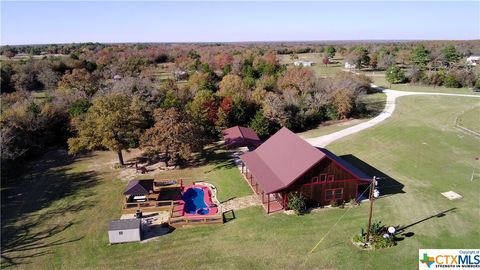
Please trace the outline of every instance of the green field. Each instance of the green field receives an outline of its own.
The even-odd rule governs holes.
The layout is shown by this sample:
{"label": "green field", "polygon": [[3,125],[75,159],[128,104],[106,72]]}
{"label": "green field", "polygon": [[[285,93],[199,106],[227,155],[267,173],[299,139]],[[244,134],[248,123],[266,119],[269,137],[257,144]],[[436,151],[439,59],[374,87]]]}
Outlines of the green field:
{"label": "green field", "polygon": [[[304,53],[302,54],[298,54],[298,60],[303,61],[311,61],[315,63],[311,68],[315,73],[319,77],[329,77],[334,75],[338,72],[342,70],[344,63],[343,58],[336,56],[333,60],[332,58],[333,63],[326,66],[322,63],[323,55],[322,53]],[[279,55],[279,63],[282,64],[293,65],[294,61],[290,59],[290,55]]]}
{"label": "green field", "polygon": [[[402,91],[423,92],[455,93],[458,94],[480,94],[479,92],[475,92],[467,88],[449,88],[441,86],[434,86],[411,84],[408,83],[404,84],[391,84],[387,82],[384,75],[384,71],[354,70],[355,71],[370,77],[375,85],[385,88]],[[303,53],[298,55],[298,60],[305,61],[312,61],[316,64],[311,68],[318,77],[327,77],[335,75],[338,72],[344,70],[344,59],[337,54],[333,60],[336,63],[326,66],[322,64],[323,53]],[[284,64],[293,65],[293,60],[290,59],[290,55],[279,55],[279,63]]]}
{"label": "green field", "polygon": [[458,118],[457,123],[460,126],[468,129],[475,132],[480,133],[480,106],[476,106],[463,112]]}
{"label": "green field", "polygon": [[449,88],[441,86],[435,86],[420,85],[405,83],[407,84],[391,84],[387,82],[384,76],[378,76],[378,74],[375,76],[370,76],[372,79],[374,84],[381,87],[388,88],[395,90],[405,91],[420,92],[433,92],[444,93],[467,94],[475,94],[480,95],[480,93],[472,91],[471,89],[465,88]]}
{"label": "green field", "polygon": [[[103,269],[107,268],[222,269],[417,269],[419,248],[470,248],[480,244],[480,234],[478,194],[480,190],[480,173],[472,183],[470,179],[474,156],[478,155],[480,139],[457,130],[454,126],[454,120],[459,113],[478,104],[478,100],[473,98],[412,96],[399,98],[397,111],[384,123],[334,143],[328,148],[339,155],[352,155],[392,178],[382,193],[393,192],[375,202],[374,219],[379,219],[388,225],[412,225],[405,230],[414,234],[410,237],[406,237],[394,247],[379,251],[365,252],[353,246],[350,239],[367,222],[367,203],[352,209],[325,209],[302,216],[290,216],[280,213],[267,216],[261,207],[253,207],[235,212],[237,218],[223,225],[179,229],[152,242],[108,246],[107,235],[108,221],[119,217],[123,190],[127,182],[118,180],[118,170],[114,169],[115,157],[113,153],[99,152],[72,160],[67,157],[64,151],[52,151],[26,169],[31,173],[14,179],[17,189],[8,189],[12,182],[2,181],[2,265],[22,269]],[[166,178],[176,176],[200,178],[213,182],[218,186],[221,200],[250,194],[249,188],[220,149],[209,157],[209,164],[199,163],[197,167],[156,176]],[[450,189],[465,197],[457,201],[450,201],[439,194]],[[333,225],[332,230],[311,255],[307,254]],[[434,216],[449,209],[454,209],[438,217]],[[344,215],[343,219],[334,225]]]}

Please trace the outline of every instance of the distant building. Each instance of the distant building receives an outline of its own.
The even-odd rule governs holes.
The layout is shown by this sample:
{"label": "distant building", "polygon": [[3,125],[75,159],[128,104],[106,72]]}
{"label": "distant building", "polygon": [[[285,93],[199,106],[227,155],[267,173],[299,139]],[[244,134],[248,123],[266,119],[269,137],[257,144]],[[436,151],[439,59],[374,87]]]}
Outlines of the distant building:
{"label": "distant building", "polygon": [[298,66],[309,67],[313,66],[314,62],[310,61],[298,61],[298,60],[294,62],[294,66]]}
{"label": "distant building", "polygon": [[188,73],[185,71],[180,70],[176,70],[172,72],[173,77],[177,80],[184,80],[188,79]]}
{"label": "distant building", "polygon": [[245,127],[235,126],[221,131],[224,138],[225,146],[230,149],[240,147],[248,147],[253,149],[259,146],[262,142],[258,136],[253,129]]}
{"label": "distant building", "polygon": [[477,66],[475,65],[480,65],[480,56],[472,56],[468,57],[466,61],[468,65]]}
{"label": "distant building", "polygon": [[123,219],[121,220],[117,220],[111,221],[108,229],[109,241],[112,244],[118,243],[137,242],[141,241],[141,223],[140,219]]}
{"label": "distant building", "polygon": [[355,69],[356,68],[356,64],[351,64],[347,62],[345,62],[345,68],[348,69]]}
{"label": "distant building", "polygon": [[114,75],[113,79],[116,80],[121,80],[122,78],[122,76],[120,75]]}

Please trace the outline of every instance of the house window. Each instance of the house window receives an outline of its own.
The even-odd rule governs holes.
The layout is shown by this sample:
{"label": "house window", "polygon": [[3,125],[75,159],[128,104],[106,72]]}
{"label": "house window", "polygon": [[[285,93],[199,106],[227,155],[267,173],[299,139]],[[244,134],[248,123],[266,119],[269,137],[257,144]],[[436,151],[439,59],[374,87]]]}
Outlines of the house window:
{"label": "house window", "polygon": [[338,188],[336,189],[330,189],[326,190],[325,197],[325,199],[326,201],[339,200],[343,199],[343,188]]}
{"label": "house window", "polygon": [[123,231],[119,231],[119,233],[118,231],[119,235],[123,235]]}
{"label": "house window", "polygon": [[334,181],[334,175],[328,175],[327,180],[328,181]]}
{"label": "house window", "polygon": [[314,183],[318,182],[319,180],[320,179],[316,176],[314,177],[312,177],[311,182]]}
{"label": "house window", "polygon": [[333,199],[334,191],[333,189],[328,189],[330,190],[326,190],[325,196],[325,200],[327,201],[331,201]]}
{"label": "house window", "polygon": [[343,188],[338,188],[340,189],[335,189],[335,192],[334,193],[335,199],[343,199]]}
{"label": "house window", "polygon": [[327,174],[320,174],[320,182],[325,182],[327,178]]}

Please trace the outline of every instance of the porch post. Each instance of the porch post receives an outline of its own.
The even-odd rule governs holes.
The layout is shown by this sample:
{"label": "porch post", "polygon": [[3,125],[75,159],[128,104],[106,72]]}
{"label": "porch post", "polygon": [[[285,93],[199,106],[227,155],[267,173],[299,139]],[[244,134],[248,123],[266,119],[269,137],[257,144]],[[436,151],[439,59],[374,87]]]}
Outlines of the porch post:
{"label": "porch post", "polygon": [[288,193],[284,192],[283,197],[284,198],[283,201],[284,209],[286,209],[287,205],[287,194]]}
{"label": "porch post", "polygon": [[270,210],[270,194],[267,194],[267,214],[269,214]]}
{"label": "porch post", "polygon": [[356,184],[356,188],[355,197],[354,198],[355,202],[357,202],[358,190],[359,186],[359,182],[357,179]]}

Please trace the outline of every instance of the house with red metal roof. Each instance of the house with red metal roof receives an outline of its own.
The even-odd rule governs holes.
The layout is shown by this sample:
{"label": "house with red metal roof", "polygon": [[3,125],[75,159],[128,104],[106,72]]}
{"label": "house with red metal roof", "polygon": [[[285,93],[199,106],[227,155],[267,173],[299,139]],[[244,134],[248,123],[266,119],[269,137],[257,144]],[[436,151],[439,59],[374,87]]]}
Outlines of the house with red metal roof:
{"label": "house with red metal roof", "polygon": [[222,131],[223,139],[224,137],[225,146],[228,148],[246,147],[253,148],[258,147],[262,142],[254,130],[247,127],[235,126],[230,128],[229,128]]}
{"label": "house with red metal roof", "polygon": [[278,211],[287,208],[288,195],[293,192],[299,192],[306,197],[309,203],[320,206],[333,204],[333,202],[348,201],[357,197],[358,191],[367,188],[372,181],[370,177],[344,160],[324,148],[316,148],[286,128],[282,128],[257,148],[240,156],[242,163],[242,173],[254,192],[260,196],[267,213]]}

